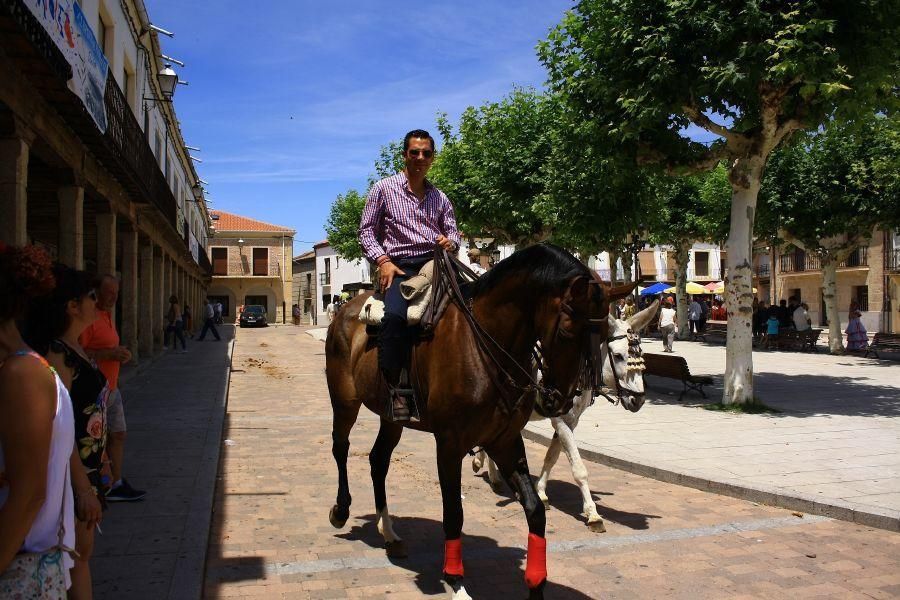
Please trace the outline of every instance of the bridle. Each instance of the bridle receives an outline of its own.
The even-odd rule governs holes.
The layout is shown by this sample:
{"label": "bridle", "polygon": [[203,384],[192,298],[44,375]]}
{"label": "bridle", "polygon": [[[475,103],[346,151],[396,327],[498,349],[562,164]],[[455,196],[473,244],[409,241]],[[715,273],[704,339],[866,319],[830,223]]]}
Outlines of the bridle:
{"label": "bridle", "polygon": [[632,371],[643,373],[646,368],[640,345],[640,335],[629,328],[626,333],[615,336],[608,337],[606,341],[608,361],[611,369],[616,388],[616,397],[613,398],[608,394],[609,388],[605,386],[595,387],[592,390],[592,404],[594,396],[601,395],[614,405],[620,404],[624,395],[619,376],[616,371],[615,363],[613,359],[613,353],[610,344],[621,339],[628,339],[628,356],[626,360],[626,375]]}
{"label": "bridle", "polygon": [[[509,413],[514,412],[529,393],[535,392],[554,409],[550,412],[556,413],[567,399],[559,389],[552,385],[545,385],[543,381],[552,381],[547,362],[539,352],[535,353],[537,368],[545,377],[538,378],[537,374],[524,367],[498,342],[488,333],[474,317],[472,301],[465,298],[459,286],[456,275],[449,266],[453,264],[470,279],[475,280],[478,276],[454,256],[438,246],[435,258],[435,268],[441,270],[440,276],[448,280],[450,297],[460,309],[472,332],[479,347],[495,368],[486,369],[494,384],[500,392],[503,407]],[[574,335],[562,326],[563,315],[576,316],[576,311],[564,297],[558,312],[551,346],[561,337],[571,339]],[[589,343],[589,355],[600,357],[601,348],[594,341],[594,337],[602,337],[604,327],[609,327],[605,318],[588,318],[590,330]],[[506,367],[500,357],[504,357],[526,381],[524,385],[519,383]],[[593,277],[587,281],[589,286],[600,286],[604,285],[596,274],[590,273]],[[521,392],[517,398],[512,399],[502,392],[511,387]],[[542,402],[536,402],[534,407],[544,409]],[[541,370],[542,364],[548,368]]]}

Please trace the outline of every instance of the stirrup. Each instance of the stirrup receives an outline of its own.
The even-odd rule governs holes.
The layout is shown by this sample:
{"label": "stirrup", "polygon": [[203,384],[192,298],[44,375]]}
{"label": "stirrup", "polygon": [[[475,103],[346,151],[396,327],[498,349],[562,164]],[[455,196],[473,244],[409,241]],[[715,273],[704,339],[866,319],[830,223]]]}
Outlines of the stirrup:
{"label": "stirrup", "polygon": [[400,374],[399,381],[397,386],[388,385],[389,393],[389,417],[392,421],[399,422],[420,422],[420,415],[417,406],[415,392],[408,380],[408,375],[406,369],[402,369]]}

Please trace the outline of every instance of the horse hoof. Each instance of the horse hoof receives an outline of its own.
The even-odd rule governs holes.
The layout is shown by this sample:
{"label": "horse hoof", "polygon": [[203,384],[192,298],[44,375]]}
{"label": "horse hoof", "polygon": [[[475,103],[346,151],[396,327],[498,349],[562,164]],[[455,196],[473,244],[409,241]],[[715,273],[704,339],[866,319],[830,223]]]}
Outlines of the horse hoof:
{"label": "horse hoof", "polygon": [[529,589],[529,600],[544,600],[544,596],[543,592],[546,584],[546,579],[537,586],[537,587]]}
{"label": "horse hoof", "polygon": [[334,505],[329,512],[329,520],[332,526],[339,529],[344,526],[349,517],[349,508],[344,508]]}
{"label": "horse hoof", "polygon": [[481,469],[483,465],[481,459],[480,461],[477,457],[472,459],[472,464],[471,464],[473,472],[477,474]]}
{"label": "horse hoof", "polygon": [[588,521],[588,526],[592,532],[599,533],[606,533],[605,523],[601,520],[593,522]]}
{"label": "horse hoof", "polygon": [[386,555],[390,558],[400,559],[409,557],[407,551],[405,544],[402,540],[397,540],[393,542],[386,542],[385,545]]}

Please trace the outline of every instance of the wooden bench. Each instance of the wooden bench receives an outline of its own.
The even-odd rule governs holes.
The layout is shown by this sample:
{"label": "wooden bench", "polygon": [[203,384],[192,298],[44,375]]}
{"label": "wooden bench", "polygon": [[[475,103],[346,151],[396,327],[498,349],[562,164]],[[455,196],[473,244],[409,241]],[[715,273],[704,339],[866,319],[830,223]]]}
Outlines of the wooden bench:
{"label": "wooden bench", "polygon": [[866,348],[864,357],[868,357],[869,353],[874,354],[875,358],[879,358],[878,351],[885,351],[900,352],[900,334],[896,334],[876,332],[873,340]]}
{"label": "wooden bench", "polygon": [[707,398],[702,386],[713,384],[713,378],[708,375],[692,375],[684,357],[660,354],[644,353],[643,357],[646,367],[645,374],[679,380],[683,383],[683,389],[678,398],[679,403],[684,394],[691,390],[698,391],[703,398]]}
{"label": "wooden bench", "polygon": [[727,339],[727,322],[720,322],[718,321],[714,322],[706,321],[703,332],[698,334],[695,338],[696,340],[702,339],[705,343],[707,340],[707,336],[720,337],[724,340]]}
{"label": "wooden bench", "polygon": [[802,351],[808,351],[815,352],[818,339],[821,334],[822,330],[813,328],[802,331],[798,331],[790,329],[782,329],[774,341],[778,348],[781,349],[786,346],[787,348]]}

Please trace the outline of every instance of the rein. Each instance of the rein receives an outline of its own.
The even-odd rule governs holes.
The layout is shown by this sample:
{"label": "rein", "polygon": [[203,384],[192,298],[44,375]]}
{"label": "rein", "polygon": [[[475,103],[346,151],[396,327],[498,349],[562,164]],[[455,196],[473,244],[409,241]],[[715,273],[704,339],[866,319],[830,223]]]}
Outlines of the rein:
{"label": "rein", "polygon": [[[471,305],[465,298],[459,287],[456,276],[450,267],[451,263],[457,266],[470,279],[475,280],[478,276],[462,262],[439,246],[436,250],[435,265],[440,269],[441,279],[447,279],[450,297],[459,307],[471,329],[481,350],[486,354],[496,369],[486,369],[494,384],[501,391],[500,395],[504,402],[504,408],[510,413],[515,411],[527,394],[536,391],[544,398],[562,398],[562,393],[557,389],[545,386],[532,372],[525,368],[495,339],[484,329],[474,316]],[[497,355],[501,355],[511,362],[527,381],[524,385],[519,384]],[[522,392],[515,400],[511,400],[504,392],[508,385]],[[563,310],[562,307],[557,319],[556,336],[560,331],[559,325]]]}

